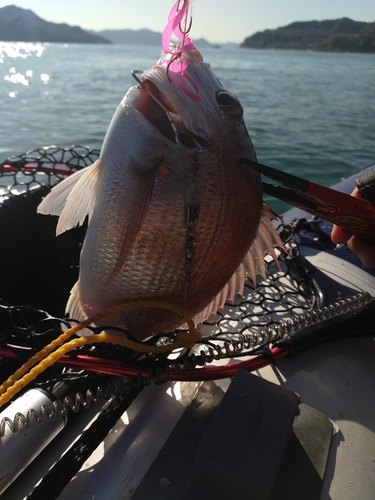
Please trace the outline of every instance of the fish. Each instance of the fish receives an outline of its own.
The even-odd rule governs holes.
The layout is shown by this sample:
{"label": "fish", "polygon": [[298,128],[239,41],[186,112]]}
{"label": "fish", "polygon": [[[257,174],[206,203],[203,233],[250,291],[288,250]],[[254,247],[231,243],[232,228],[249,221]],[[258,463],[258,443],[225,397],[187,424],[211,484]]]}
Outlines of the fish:
{"label": "fish", "polygon": [[[167,301],[180,307],[198,324],[223,307],[226,301],[234,301],[236,294],[243,294],[245,280],[249,276],[255,283],[257,274],[265,275],[264,256],[267,252],[277,261],[275,247],[283,248],[283,244],[272,222],[273,215],[262,199],[262,187],[260,174],[240,162],[240,156],[256,161],[256,154],[245,124],[243,107],[235,95],[224,87],[193,44],[189,43],[179,49],[177,54],[143,72],[136,85],[130,88],[116,110],[105,136],[99,159],[94,164],[75,173],[54,187],[38,207],[38,213],[59,216],[56,234],[83,224],[88,217],[88,226],[81,252],[79,277],[71,292],[66,309],[69,317],[81,320],[124,302],[144,300]],[[168,310],[144,307],[118,312],[95,323],[127,330],[136,340],[143,341],[157,334],[166,334],[187,326],[181,316]]]}

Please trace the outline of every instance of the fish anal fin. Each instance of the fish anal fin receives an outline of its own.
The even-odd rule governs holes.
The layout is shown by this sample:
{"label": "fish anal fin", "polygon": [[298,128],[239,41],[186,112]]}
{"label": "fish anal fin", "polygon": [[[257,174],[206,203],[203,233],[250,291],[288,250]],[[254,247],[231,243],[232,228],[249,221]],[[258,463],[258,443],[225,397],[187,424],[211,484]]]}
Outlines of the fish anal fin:
{"label": "fish anal fin", "polygon": [[267,274],[264,258],[266,254],[270,254],[280,269],[277,256],[274,247],[278,247],[284,251],[285,247],[276,229],[272,223],[273,214],[267,205],[264,203],[257,234],[250,248],[242,261],[227,283],[214,299],[210,302],[207,307],[193,318],[197,325],[202,322],[212,314],[223,308],[226,302],[234,303],[236,295],[243,296],[245,282],[248,277],[252,280],[254,287],[256,287],[256,276],[260,275],[266,280]]}
{"label": "fish anal fin", "polygon": [[[77,281],[71,290],[69,298],[66,307],[66,314],[68,314],[69,318],[76,320],[80,322],[87,318],[87,316],[84,311],[80,298],[79,289],[79,281]],[[76,335],[83,336],[91,335],[93,332],[86,328],[79,331]]]}
{"label": "fish anal fin", "polygon": [[90,220],[95,204],[95,188],[101,164],[101,159],[99,159],[90,166],[78,171],[55,186],[38,207],[37,211],[42,214],[59,215],[59,221],[56,230],[56,236],[72,228],[83,224],[87,215]]}

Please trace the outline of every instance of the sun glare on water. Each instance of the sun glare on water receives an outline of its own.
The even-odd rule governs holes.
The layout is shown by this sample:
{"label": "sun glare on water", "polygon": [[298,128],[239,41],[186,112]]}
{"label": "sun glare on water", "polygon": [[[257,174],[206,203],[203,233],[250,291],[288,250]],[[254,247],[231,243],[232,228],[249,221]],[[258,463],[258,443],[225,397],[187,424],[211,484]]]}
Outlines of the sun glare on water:
{"label": "sun glare on water", "polygon": [[[24,73],[17,70],[17,61],[24,60],[30,57],[41,57],[45,49],[47,44],[18,42],[0,42],[0,63],[4,64],[10,60],[12,60],[14,66],[10,67],[7,74],[2,78],[12,86],[8,93],[9,98],[13,98],[17,97],[18,92],[16,89],[18,85],[28,86],[31,78],[33,78],[33,70],[27,69]],[[50,76],[46,74],[41,74],[40,78],[43,84],[47,84]]]}

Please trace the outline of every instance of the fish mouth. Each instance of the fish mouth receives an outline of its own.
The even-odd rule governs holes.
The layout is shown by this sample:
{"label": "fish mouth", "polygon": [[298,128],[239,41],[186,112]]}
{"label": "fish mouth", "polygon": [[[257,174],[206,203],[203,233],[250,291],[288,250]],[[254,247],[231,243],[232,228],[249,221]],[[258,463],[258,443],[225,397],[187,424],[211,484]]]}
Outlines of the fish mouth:
{"label": "fish mouth", "polygon": [[135,109],[143,115],[152,125],[158,129],[161,134],[169,140],[190,150],[202,149],[206,144],[203,138],[197,136],[187,129],[183,122],[182,118],[173,105],[172,101],[162,92],[158,88],[151,80],[144,79],[138,87],[140,94],[140,98],[135,105]]}

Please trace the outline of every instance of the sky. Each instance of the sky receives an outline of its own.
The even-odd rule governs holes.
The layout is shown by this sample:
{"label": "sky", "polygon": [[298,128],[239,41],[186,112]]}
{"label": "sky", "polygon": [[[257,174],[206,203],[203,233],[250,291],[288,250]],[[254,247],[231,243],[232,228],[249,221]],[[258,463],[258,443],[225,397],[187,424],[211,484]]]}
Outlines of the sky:
{"label": "sky", "polygon": [[[213,43],[240,42],[256,32],[287,25],[295,21],[321,20],[348,17],[356,21],[375,22],[375,0],[212,0],[193,0],[193,23],[190,35],[193,40],[202,37]],[[98,31],[106,29],[139,29],[146,28],[159,32],[163,31],[174,0],[66,0],[58,1],[36,0],[0,0],[0,8],[13,3],[19,7],[31,10],[40,17],[50,22],[77,25],[84,29],[90,29]]]}

